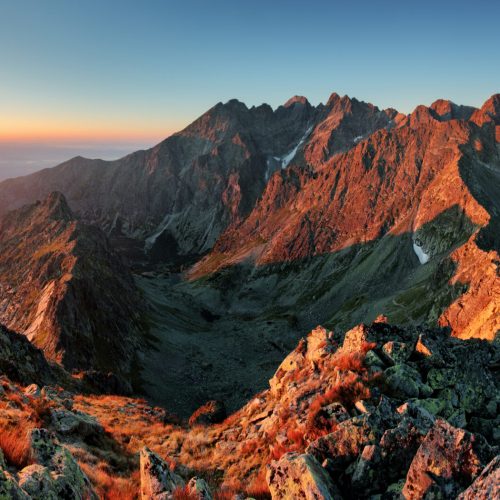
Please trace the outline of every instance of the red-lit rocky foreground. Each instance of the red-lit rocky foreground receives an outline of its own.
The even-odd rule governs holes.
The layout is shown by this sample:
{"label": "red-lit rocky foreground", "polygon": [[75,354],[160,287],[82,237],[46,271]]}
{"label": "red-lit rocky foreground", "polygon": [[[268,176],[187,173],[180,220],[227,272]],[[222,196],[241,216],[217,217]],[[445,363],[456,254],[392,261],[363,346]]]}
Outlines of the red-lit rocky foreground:
{"label": "red-lit rocky foreground", "polygon": [[[500,439],[498,373],[500,354],[497,344],[481,340],[462,340],[448,337],[443,331],[409,327],[401,329],[378,321],[370,326],[361,325],[338,337],[320,327],[311,332],[283,362],[270,382],[269,388],[223,422],[189,427],[141,400],[110,396],[88,396],[49,386],[25,385],[36,377],[29,369],[16,371],[18,385],[3,376],[0,391],[0,498],[203,498],[304,498],[309,499],[350,498],[439,498],[490,499],[499,497],[500,463],[497,446]],[[8,355],[6,338],[0,336],[0,352]],[[210,422],[209,414],[203,420],[199,411],[195,422]],[[220,412],[215,404],[206,407]]]}

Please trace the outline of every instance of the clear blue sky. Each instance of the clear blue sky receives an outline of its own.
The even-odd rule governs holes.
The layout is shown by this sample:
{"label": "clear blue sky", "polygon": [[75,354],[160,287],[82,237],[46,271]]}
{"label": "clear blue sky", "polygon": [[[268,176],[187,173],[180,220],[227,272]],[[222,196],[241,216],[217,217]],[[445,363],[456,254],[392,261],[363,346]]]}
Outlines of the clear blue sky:
{"label": "clear blue sky", "polygon": [[418,103],[430,104],[438,96],[477,106],[500,89],[500,0],[371,1],[199,0],[168,1],[152,0],[0,0],[0,140],[10,137],[72,137],[155,141],[184,126],[215,103],[235,97],[250,105],[267,102],[275,107],[294,94],[305,94],[312,103],[325,102],[332,91],[353,96],[383,107],[392,106],[409,113]]}

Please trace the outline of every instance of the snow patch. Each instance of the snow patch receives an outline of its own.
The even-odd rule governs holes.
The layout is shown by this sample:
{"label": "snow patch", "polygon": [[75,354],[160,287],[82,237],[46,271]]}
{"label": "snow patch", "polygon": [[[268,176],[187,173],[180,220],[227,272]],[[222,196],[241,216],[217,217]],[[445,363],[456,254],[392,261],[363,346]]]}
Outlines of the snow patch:
{"label": "snow patch", "polygon": [[413,249],[419,260],[420,264],[424,264],[428,262],[430,258],[430,255],[425,253],[422,248],[423,247],[419,246],[414,240],[413,245]]}
{"label": "snow patch", "polygon": [[360,135],[361,136],[356,136],[353,140],[353,142],[357,144],[359,142],[363,139],[364,136]]}
{"label": "snow patch", "polygon": [[288,153],[281,157],[274,157],[274,159],[280,163],[282,169],[285,169],[291,162],[294,158],[297,152],[300,147],[305,141],[307,137],[311,132],[313,127],[312,126],[307,129],[305,133],[296,146]]}

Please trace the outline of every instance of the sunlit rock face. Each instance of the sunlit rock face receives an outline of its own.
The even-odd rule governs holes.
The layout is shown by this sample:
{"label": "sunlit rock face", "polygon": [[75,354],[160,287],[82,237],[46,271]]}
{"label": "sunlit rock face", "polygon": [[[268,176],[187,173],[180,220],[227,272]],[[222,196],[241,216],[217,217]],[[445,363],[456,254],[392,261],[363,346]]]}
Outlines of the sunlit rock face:
{"label": "sunlit rock face", "polygon": [[[449,284],[464,287],[467,291],[457,300],[451,297],[448,306],[432,313],[457,336],[492,338],[500,327],[498,297],[500,286],[497,273],[499,242],[497,236],[500,226],[497,215],[500,179],[500,151],[496,136],[497,106],[498,96],[494,96],[478,111],[441,101],[431,107],[419,106],[407,117],[393,116],[389,124],[354,140],[346,151],[342,148],[332,155],[311,154],[318,144],[323,144],[320,132],[325,123],[316,125],[310,133],[303,148],[303,165],[297,161],[271,177],[259,201],[245,220],[232,225],[221,234],[209,255],[192,267],[191,274],[194,278],[249,259],[261,266],[294,261],[300,262],[312,257],[341,254],[352,249],[367,247],[411,235],[407,246],[398,246],[398,268],[407,269],[406,276],[414,272],[410,262],[430,263],[443,270],[451,262],[454,270]],[[332,110],[354,107],[353,102],[333,96]],[[490,284],[482,287],[483,278]]]}
{"label": "sunlit rock face", "polygon": [[294,163],[303,163],[304,149],[313,148],[311,153],[305,153],[314,164],[352,146],[356,137],[363,136],[389,124],[389,115],[372,105],[337,96],[324,105],[313,108],[305,98],[293,98],[275,110],[267,105],[249,108],[234,99],[225,104],[219,103],[182,131],[173,135],[150,150],[137,152],[116,161],[89,160],[77,157],[57,167],[19,179],[12,179],[0,184],[0,213],[44,197],[54,190],[64,193],[72,210],[87,221],[98,225],[137,258],[145,252],[155,260],[174,261],[178,258],[203,253],[211,248],[219,235],[227,226],[244,218],[251,211],[273,173]]}

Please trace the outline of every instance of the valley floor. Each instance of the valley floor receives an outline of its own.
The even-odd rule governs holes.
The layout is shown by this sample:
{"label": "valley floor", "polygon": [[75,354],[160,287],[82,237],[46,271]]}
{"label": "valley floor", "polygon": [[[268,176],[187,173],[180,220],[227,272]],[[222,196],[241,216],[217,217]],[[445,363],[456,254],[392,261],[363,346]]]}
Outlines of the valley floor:
{"label": "valley floor", "polygon": [[228,308],[220,294],[216,289],[184,281],[175,276],[156,275],[152,277],[136,276],[136,281],[150,305],[151,347],[141,360],[142,370],[141,375],[143,391],[151,401],[182,417],[187,417],[197,408],[209,400],[215,399],[223,401],[229,411],[234,411],[252,396],[267,386],[269,380],[284,357],[294,346],[301,335],[298,329],[291,327],[287,318],[270,318],[263,306],[242,301]]}

